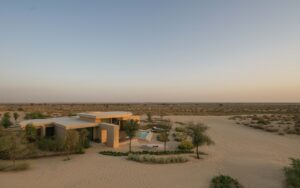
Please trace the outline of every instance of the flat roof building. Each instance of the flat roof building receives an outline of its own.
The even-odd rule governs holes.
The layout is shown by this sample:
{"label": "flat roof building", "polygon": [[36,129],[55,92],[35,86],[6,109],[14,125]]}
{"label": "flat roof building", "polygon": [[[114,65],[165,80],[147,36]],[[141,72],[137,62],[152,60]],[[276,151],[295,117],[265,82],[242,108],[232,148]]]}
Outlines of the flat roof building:
{"label": "flat roof building", "polygon": [[120,135],[125,135],[119,133],[123,131],[123,126],[125,121],[129,120],[133,120],[140,121],[140,116],[134,116],[131,112],[115,111],[109,112],[92,112],[80,113],[76,116],[70,117],[63,117],[44,119],[39,119],[27,120],[20,122],[20,128],[25,129],[26,125],[31,124],[37,128],[37,132],[38,136],[43,137],[56,137],[60,139],[65,139],[66,131],[69,130],[76,129],[74,130],[87,129],[89,132],[89,140],[96,141],[107,144],[109,146],[115,148],[119,147],[119,141],[125,138],[120,138]]}

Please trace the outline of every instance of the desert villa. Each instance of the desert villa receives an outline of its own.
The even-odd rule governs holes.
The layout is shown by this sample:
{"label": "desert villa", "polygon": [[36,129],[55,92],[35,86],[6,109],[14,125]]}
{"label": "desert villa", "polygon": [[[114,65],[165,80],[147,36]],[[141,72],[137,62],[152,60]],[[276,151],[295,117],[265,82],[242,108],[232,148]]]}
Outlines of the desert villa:
{"label": "desert villa", "polygon": [[125,121],[130,120],[135,120],[139,121],[139,116],[135,116],[130,112],[112,111],[114,112],[99,112],[79,113],[78,116],[70,117],[61,117],[57,118],[41,119],[27,120],[20,123],[21,128],[24,129],[26,125],[31,124],[37,128],[38,135],[42,137],[51,137],[55,136],[62,139],[64,138],[67,130],[74,129],[78,130],[83,129],[87,129],[89,132],[89,139],[94,141],[98,141],[106,144],[111,147],[115,148],[119,146],[119,141],[125,138],[124,133],[122,130],[122,127]]}

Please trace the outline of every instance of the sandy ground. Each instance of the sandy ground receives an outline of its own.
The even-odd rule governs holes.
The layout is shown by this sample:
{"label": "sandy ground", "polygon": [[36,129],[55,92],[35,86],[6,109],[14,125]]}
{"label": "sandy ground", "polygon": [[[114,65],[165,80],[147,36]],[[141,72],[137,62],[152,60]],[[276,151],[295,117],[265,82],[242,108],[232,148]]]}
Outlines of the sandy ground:
{"label": "sandy ground", "polygon": [[110,188],[118,187],[131,188],[164,188],[168,187],[177,188],[201,188],[209,187],[209,182],[212,177],[220,173],[227,174],[237,178],[241,183],[250,188],[278,188],[283,186],[284,177],[282,172],[282,168],[290,163],[288,157],[300,157],[300,137],[288,135],[284,136],[276,135],[246,127],[235,125],[233,121],[227,120],[227,117],[174,116],[170,116],[173,121],[202,121],[207,124],[210,128],[208,132],[211,137],[215,141],[216,145],[208,147],[202,147],[201,150],[210,154],[204,159],[198,160],[191,158],[190,162],[182,164],[152,165],[133,162],[119,157],[114,157],[104,156],[97,154],[100,149],[105,149],[99,145],[88,150],[86,154],[73,156],[71,161],[63,161],[63,157],[48,158],[29,161],[31,165],[31,169],[25,172],[11,173],[0,173],[0,188],[48,188],[52,187],[61,188],[93,187]]}

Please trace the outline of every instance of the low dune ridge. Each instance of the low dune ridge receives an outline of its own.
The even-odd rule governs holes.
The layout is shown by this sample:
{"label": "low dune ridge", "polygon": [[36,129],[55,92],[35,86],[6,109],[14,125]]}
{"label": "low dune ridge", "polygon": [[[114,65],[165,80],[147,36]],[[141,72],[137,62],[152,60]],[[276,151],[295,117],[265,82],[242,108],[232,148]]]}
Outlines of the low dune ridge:
{"label": "low dune ridge", "polygon": [[[300,137],[295,135],[287,135],[283,137],[278,135],[256,130],[245,126],[238,126],[226,116],[166,116],[173,121],[184,122],[204,122],[209,128],[208,133],[216,144],[212,146],[203,146],[200,150],[209,154],[203,158],[205,159],[197,160],[191,156],[189,162],[181,164],[172,164],[158,165],[142,164],[127,160],[123,157],[115,157],[99,155],[98,151],[105,149],[102,145],[97,145],[87,150],[86,154],[80,155],[74,155],[70,161],[63,161],[63,157],[57,157],[34,160],[29,160],[31,167],[28,171],[13,173],[0,173],[0,187],[11,187],[15,188],[34,187],[50,188],[54,187],[58,188],[101,187],[110,188],[117,187],[140,188],[150,188],[154,187],[161,188],[169,187],[178,188],[184,187],[189,188],[209,187],[209,184],[212,177],[221,173],[237,178],[242,184],[249,188],[283,188],[284,176],[282,168],[290,163],[289,157],[300,157]],[[127,150],[127,146],[123,146],[118,150]]]}

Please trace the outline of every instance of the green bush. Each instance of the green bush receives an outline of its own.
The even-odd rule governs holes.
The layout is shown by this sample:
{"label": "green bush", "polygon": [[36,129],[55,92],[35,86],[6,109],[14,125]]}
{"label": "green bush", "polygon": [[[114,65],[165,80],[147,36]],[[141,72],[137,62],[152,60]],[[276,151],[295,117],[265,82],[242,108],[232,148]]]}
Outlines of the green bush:
{"label": "green bush", "polygon": [[188,135],[184,132],[175,132],[177,133],[173,133],[174,140],[178,142],[180,142],[187,139]]}
{"label": "green bush", "polygon": [[152,155],[145,155],[129,154],[127,158],[129,160],[130,160],[143,163],[161,164],[178,163],[183,163],[188,161],[188,159],[184,157],[180,156],[161,157],[156,157]]}
{"label": "green bush", "polygon": [[191,150],[195,147],[194,146],[191,141],[186,140],[182,141],[178,146],[178,149],[180,150],[189,151],[187,150]]}
{"label": "green bush", "polygon": [[175,130],[177,132],[185,132],[187,130],[183,127],[176,127]]}
{"label": "green bush", "polygon": [[[145,154],[154,155],[166,155],[183,154],[194,153],[193,151],[183,150],[172,150],[170,151],[139,151],[130,152],[132,153],[130,154],[143,155],[147,155]],[[124,152],[108,151],[102,151],[98,154],[113,156],[128,156],[130,153],[128,152]]]}
{"label": "green bush", "polygon": [[107,151],[100,151],[102,152],[98,152],[103,155],[114,156],[128,156],[128,153],[130,152],[121,152]]}
{"label": "green bush", "polygon": [[237,180],[232,178],[233,177],[222,175],[221,175],[214,177],[211,181],[211,188],[244,188],[244,186],[240,184]]}
{"label": "green bush", "polygon": [[41,139],[37,142],[38,146],[39,149],[45,151],[63,151],[64,149],[64,144],[61,140],[53,138],[43,138]]}
{"label": "green bush", "polygon": [[29,164],[27,163],[18,163],[20,164],[16,163],[18,164],[12,165],[4,164],[0,165],[0,171],[6,172],[9,171],[21,171],[25,170],[29,168]]}
{"label": "green bush", "polygon": [[34,128],[33,124],[27,124],[25,128],[25,135],[26,137],[29,142],[33,142],[36,141],[37,135],[37,131],[35,127]]}
{"label": "green bush", "polygon": [[10,120],[11,116],[10,117],[10,113],[6,112],[6,114],[5,112],[1,121],[0,120],[0,125],[6,128],[7,128],[13,124]]}
{"label": "green bush", "polygon": [[290,166],[289,167],[285,167],[284,170],[285,175],[286,179],[286,183],[288,188],[299,188],[300,186],[300,159],[294,159],[292,158],[291,160],[292,162]]}

